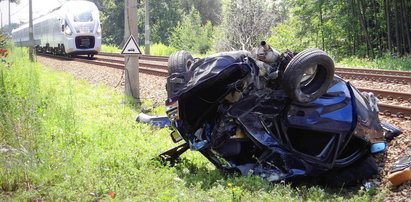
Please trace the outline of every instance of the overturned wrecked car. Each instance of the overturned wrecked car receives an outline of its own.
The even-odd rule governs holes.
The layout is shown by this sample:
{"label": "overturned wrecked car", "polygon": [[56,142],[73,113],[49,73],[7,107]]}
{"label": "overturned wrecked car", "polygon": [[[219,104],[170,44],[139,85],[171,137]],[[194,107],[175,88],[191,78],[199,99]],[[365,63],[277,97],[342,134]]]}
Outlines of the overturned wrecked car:
{"label": "overturned wrecked car", "polygon": [[386,147],[385,140],[397,135],[401,132],[393,126],[379,121],[377,103],[369,93],[365,96],[349,83],[334,74],[334,62],[326,53],[318,49],[308,49],[297,54],[290,51],[279,53],[263,41],[260,47],[252,52],[242,51],[219,53],[195,60],[187,51],[178,51],[170,56],[168,65],[169,73],[166,86],[168,97],[165,104],[167,117],[152,117],[142,114],[138,116],[138,121],[164,126],[170,125],[173,130],[171,137],[174,142],[184,141],[184,143],[161,154],[162,160],[174,163],[180,155],[189,149],[200,152],[219,169],[227,172],[245,175],[251,173],[271,181],[309,179],[319,183],[337,186],[352,185],[361,179],[368,178],[377,173],[377,166],[372,154],[384,151]]}

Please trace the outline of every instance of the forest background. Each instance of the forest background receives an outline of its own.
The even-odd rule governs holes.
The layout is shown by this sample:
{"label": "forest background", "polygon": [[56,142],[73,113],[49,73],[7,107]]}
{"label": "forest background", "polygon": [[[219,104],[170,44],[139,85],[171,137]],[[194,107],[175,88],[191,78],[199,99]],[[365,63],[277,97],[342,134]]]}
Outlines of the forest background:
{"label": "forest background", "polygon": [[[165,49],[161,54],[168,55],[174,51],[184,49],[196,54],[203,55],[216,52],[242,49],[250,50],[264,40],[277,50],[282,51],[289,49],[297,52],[309,48],[317,47],[324,50],[333,56],[335,60],[339,61],[345,58],[409,58],[411,50],[411,0],[405,0],[253,0],[149,0],[151,33],[150,37],[151,45]],[[124,36],[124,0],[90,0],[96,4],[101,12],[101,18],[103,29],[103,43],[110,46],[121,47]],[[139,44],[144,47],[144,0],[138,0],[138,14]],[[13,24],[2,29],[10,29],[19,25]]]}
{"label": "forest background", "polygon": [[[242,49],[249,50],[257,45],[261,40],[265,40],[277,50],[282,51],[287,49],[298,51],[313,47],[321,48],[334,56],[336,60],[348,57],[378,58],[383,57],[399,57],[409,55],[411,48],[411,0],[398,0],[394,1],[384,0],[206,0],[150,0],[150,13],[151,43],[170,46],[176,49],[183,49],[202,54],[213,52]],[[120,45],[123,39],[124,5],[124,0],[94,0],[102,12],[102,19],[105,44]],[[140,0],[138,6],[139,43],[144,45],[144,1]]]}

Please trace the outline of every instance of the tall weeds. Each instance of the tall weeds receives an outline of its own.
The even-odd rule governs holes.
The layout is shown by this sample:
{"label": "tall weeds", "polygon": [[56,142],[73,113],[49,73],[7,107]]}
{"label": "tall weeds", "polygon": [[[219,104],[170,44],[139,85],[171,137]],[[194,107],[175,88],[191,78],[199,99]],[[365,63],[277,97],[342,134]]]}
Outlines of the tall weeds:
{"label": "tall weeds", "polygon": [[29,183],[27,177],[27,170],[36,163],[37,137],[42,134],[41,122],[38,115],[42,108],[39,93],[38,66],[21,58],[27,58],[26,49],[16,49],[16,53],[11,55],[0,63],[0,160],[1,169],[0,183],[0,190],[9,191],[14,190],[24,182]]}

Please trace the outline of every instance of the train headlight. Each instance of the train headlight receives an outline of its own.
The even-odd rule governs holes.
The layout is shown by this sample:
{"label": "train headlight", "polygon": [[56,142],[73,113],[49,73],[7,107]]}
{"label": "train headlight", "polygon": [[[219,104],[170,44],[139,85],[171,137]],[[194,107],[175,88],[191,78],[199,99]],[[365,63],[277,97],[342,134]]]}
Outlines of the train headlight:
{"label": "train headlight", "polygon": [[65,29],[64,33],[67,35],[72,35],[72,31],[69,26],[66,26]]}

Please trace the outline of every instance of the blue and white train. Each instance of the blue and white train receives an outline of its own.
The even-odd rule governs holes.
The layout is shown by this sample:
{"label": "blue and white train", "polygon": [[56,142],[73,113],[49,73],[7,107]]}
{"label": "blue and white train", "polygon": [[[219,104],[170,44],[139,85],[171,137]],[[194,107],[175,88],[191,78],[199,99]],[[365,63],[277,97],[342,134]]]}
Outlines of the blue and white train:
{"label": "blue and white train", "polygon": [[[69,1],[49,13],[32,21],[33,23],[34,46],[36,47],[36,51],[40,52],[71,56],[78,55],[88,55],[90,58],[99,53],[101,46],[102,33],[100,20],[99,19],[99,10],[93,2],[85,1]],[[29,25],[26,24],[12,31],[13,42],[18,46],[29,46]]]}

